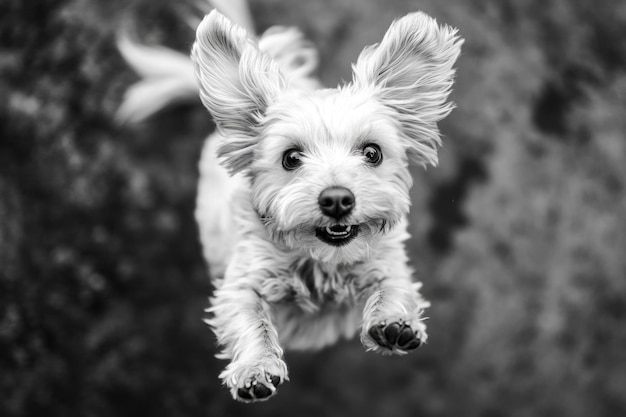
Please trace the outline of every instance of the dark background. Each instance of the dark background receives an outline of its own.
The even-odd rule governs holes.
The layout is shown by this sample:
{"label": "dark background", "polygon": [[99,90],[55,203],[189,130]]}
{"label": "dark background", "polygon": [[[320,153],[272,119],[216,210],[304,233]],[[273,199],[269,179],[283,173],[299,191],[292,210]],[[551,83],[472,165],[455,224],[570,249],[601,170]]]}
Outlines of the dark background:
{"label": "dark background", "polygon": [[593,0],[307,1],[252,0],[251,6],[260,31],[273,24],[298,25],[321,50],[320,78],[329,86],[350,78],[350,66],[363,46],[379,41],[392,19],[418,8],[458,28],[466,39],[453,98],[459,106],[441,126],[445,139],[440,168],[416,171],[409,252],[433,307],[429,311],[429,344],[403,359],[366,354],[356,339],[316,353],[287,353],[291,379],[270,402],[246,406],[232,401],[216,376],[226,363],[215,359],[214,337],[201,321],[210,290],[193,217],[198,158],[204,137],[213,129],[210,119],[198,103],[173,108],[139,126],[119,127],[112,120],[124,91],[137,77],[120,58],[113,41],[120,28],[132,29],[146,44],[161,44],[187,52],[194,32],[180,19],[187,9],[181,2],[158,0],[0,0],[0,416],[13,416],[383,416],[626,416],[626,1]]}

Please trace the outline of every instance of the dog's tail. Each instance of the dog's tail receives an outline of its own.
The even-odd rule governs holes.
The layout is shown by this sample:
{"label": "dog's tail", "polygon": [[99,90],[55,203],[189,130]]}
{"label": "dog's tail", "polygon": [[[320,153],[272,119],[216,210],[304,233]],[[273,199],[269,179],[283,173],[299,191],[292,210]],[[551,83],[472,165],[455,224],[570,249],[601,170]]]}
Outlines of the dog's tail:
{"label": "dog's tail", "polygon": [[[164,47],[142,45],[133,39],[127,33],[123,33],[118,36],[117,45],[121,55],[129,65],[142,79],[128,88],[116,115],[117,121],[121,123],[137,123],[147,119],[161,110],[173,104],[195,101],[198,97],[199,88],[196,82],[192,63],[189,56]],[[217,9],[235,23],[245,28],[249,33],[254,34],[253,21],[246,0],[205,0],[195,5],[200,13],[207,13],[212,7]],[[185,18],[189,25],[195,29],[200,20],[188,12]]]}
{"label": "dog's tail", "polygon": [[145,46],[134,42],[129,37],[123,36],[118,39],[117,46],[122,56],[141,78],[141,79],[126,90],[123,100],[116,114],[117,121],[121,123],[138,123],[148,118],[171,104],[189,101],[197,96],[198,88],[190,60],[184,55],[166,48]]}
{"label": "dog's tail", "polygon": [[[190,58],[186,55],[164,47],[143,45],[132,39],[127,33],[118,36],[117,46],[123,58],[142,79],[129,87],[117,112],[116,118],[119,123],[138,123],[149,118],[161,110],[173,104],[189,102],[198,100],[199,90]],[[285,74],[296,88],[313,89],[319,86],[313,74],[317,68],[318,58],[317,51],[298,29],[274,26],[266,31],[259,39],[259,47],[275,59]],[[255,36],[254,23],[246,0],[202,0],[195,6],[203,14],[207,13],[211,8],[215,8],[232,21],[245,29],[251,36]],[[199,24],[200,19],[188,14],[185,18],[189,25],[194,28]]]}

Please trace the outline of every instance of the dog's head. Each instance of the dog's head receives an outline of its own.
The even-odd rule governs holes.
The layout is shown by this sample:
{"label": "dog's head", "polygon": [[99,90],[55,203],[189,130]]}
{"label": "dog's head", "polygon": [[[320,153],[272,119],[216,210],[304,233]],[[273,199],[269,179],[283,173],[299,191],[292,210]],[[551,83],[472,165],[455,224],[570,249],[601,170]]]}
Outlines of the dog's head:
{"label": "dog's head", "polygon": [[373,245],[408,213],[410,204],[409,191],[412,181],[408,168],[410,160],[422,165],[436,165],[440,136],[436,123],[447,116],[454,106],[447,101],[454,77],[453,65],[459,55],[462,42],[456,35],[456,30],[437,24],[435,20],[422,13],[413,13],[393,23],[380,44],[364,49],[354,66],[352,82],[339,88],[311,91],[290,88],[290,82],[268,55],[259,50],[257,43],[243,31],[216,12],[212,12],[200,23],[192,54],[204,104],[212,114],[225,138],[219,149],[223,164],[232,172],[245,171],[251,179],[253,203],[273,239],[325,262],[348,263],[364,259]]}

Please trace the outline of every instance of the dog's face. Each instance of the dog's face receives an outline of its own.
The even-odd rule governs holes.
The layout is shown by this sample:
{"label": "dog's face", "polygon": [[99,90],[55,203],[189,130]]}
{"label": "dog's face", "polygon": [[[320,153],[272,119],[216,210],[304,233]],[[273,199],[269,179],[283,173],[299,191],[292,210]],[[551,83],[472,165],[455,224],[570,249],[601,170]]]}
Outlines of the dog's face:
{"label": "dog's face", "polygon": [[434,20],[420,13],[410,15],[394,23],[379,46],[365,49],[354,66],[354,82],[336,89],[306,91],[290,89],[276,64],[243,32],[214,11],[199,26],[192,54],[201,88],[201,98],[226,137],[219,150],[225,165],[232,172],[245,171],[251,179],[253,204],[273,240],[324,262],[349,263],[366,258],[372,246],[407,214],[410,206],[409,191],[412,181],[407,167],[411,160],[423,165],[437,163],[437,147],[440,141],[436,123],[451,111],[452,105],[446,102],[454,73],[452,66],[459,53],[461,42],[450,28],[438,26]]}
{"label": "dog's face", "polygon": [[322,90],[312,94],[298,93],[286,96],[268,109],[260,134],[260,140],[250,167],[253,203],[273,237],[293,248],[300,248],[314,258],[328,262],[353,262],[365,257],[378,236],[393,227],[408,211],[410,203],[408,193],[411,183],[406,152],[398,136],[398,127],[386,108],[363,92],[346,90]]}

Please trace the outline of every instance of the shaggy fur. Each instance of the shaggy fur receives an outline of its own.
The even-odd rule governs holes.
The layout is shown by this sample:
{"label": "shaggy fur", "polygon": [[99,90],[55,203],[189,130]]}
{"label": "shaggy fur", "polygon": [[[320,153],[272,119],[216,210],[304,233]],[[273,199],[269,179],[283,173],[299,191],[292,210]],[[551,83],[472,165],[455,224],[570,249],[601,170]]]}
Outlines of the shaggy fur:
{"label": "shaggy fur", "polygon": [[[204,254],[209,263],[215,286],[207,320],[223,350],[219,356],[230,361],[220,376],[236,400],[248,402],[268,399],[288,377],[282,349],[314,350],[359,333],[364,348],[383,354],[405,354],[427,340],[422,311],[429,305],[419,294],[420,283],[414,283],[404,247],[412,181],[408,168],[410,161],[422,165],[436,165],[440,135],[436,124],[454,108],[447,100],[453,82],[454,68],[462,43],[454,29],[440,25],[423,13],[412,13],[393,23],[380,44],[366,48],[353,66],[353,81],[335,89],[321,89],[312,74],[318,63],[315,49],[295,29],[273,28],[258,39],[214,10],[199,24],[191,56],[201,100],[215,119],[219,132],[208,138],[200,163],[201,174],[196,215],[200,228]],[[346,203],[349,209],[331,213],[324,198],[330,190],[344,193],[332,200],[337,208]]]}
{"label": "shaggy fur", "polygon": [[[462,45],[452,29],[438,26],[434,20],[419,12],[395,21],[379,45],[365,49],[354,66],[353,82],[335,89],[313,90],[284,75],[280,66],[244,31],[214,11],[200,23],[192,54],[203,104],[211,112],[223,137],[216,146],[211,144],[203,158],[203,189],[199,210],[207,199],[222,197],[210,203],[219,214],[199,213],[201,227],[212,230],[203,234],[220,248],[212,264],[223,265],[223,278],[217,280],[208,320],[224,350],[220,356],[231,361],[220,376],[237,400],[251,401],[268,398],[288,376],[282,349],[318,349],[344,337],[350,337],[361,328],[361,341],[367,349],[386,354],[403,354],[427,340],[422,313],[427,305],[412,282],[403,243],[408,238],[405,220],[409,210],[409,161],[435,165],[440,138],[436,123],[454,108],[446,102],[453,80],[453,66]],[[355,197],[354,209],[338,219],[324,214],[317,197],[331,187],[346,187]],[[332,227],[357,229],[359,234],[343,246],[328,244],[318,234]],[[384,155],[381,164],[373,165],[363,156],[364,149],[374,143]],[[281,161],[290,150],[297,151],[301,162],[295,170],[286,169]],[[218,172],[219,161],[234,177]]]}

